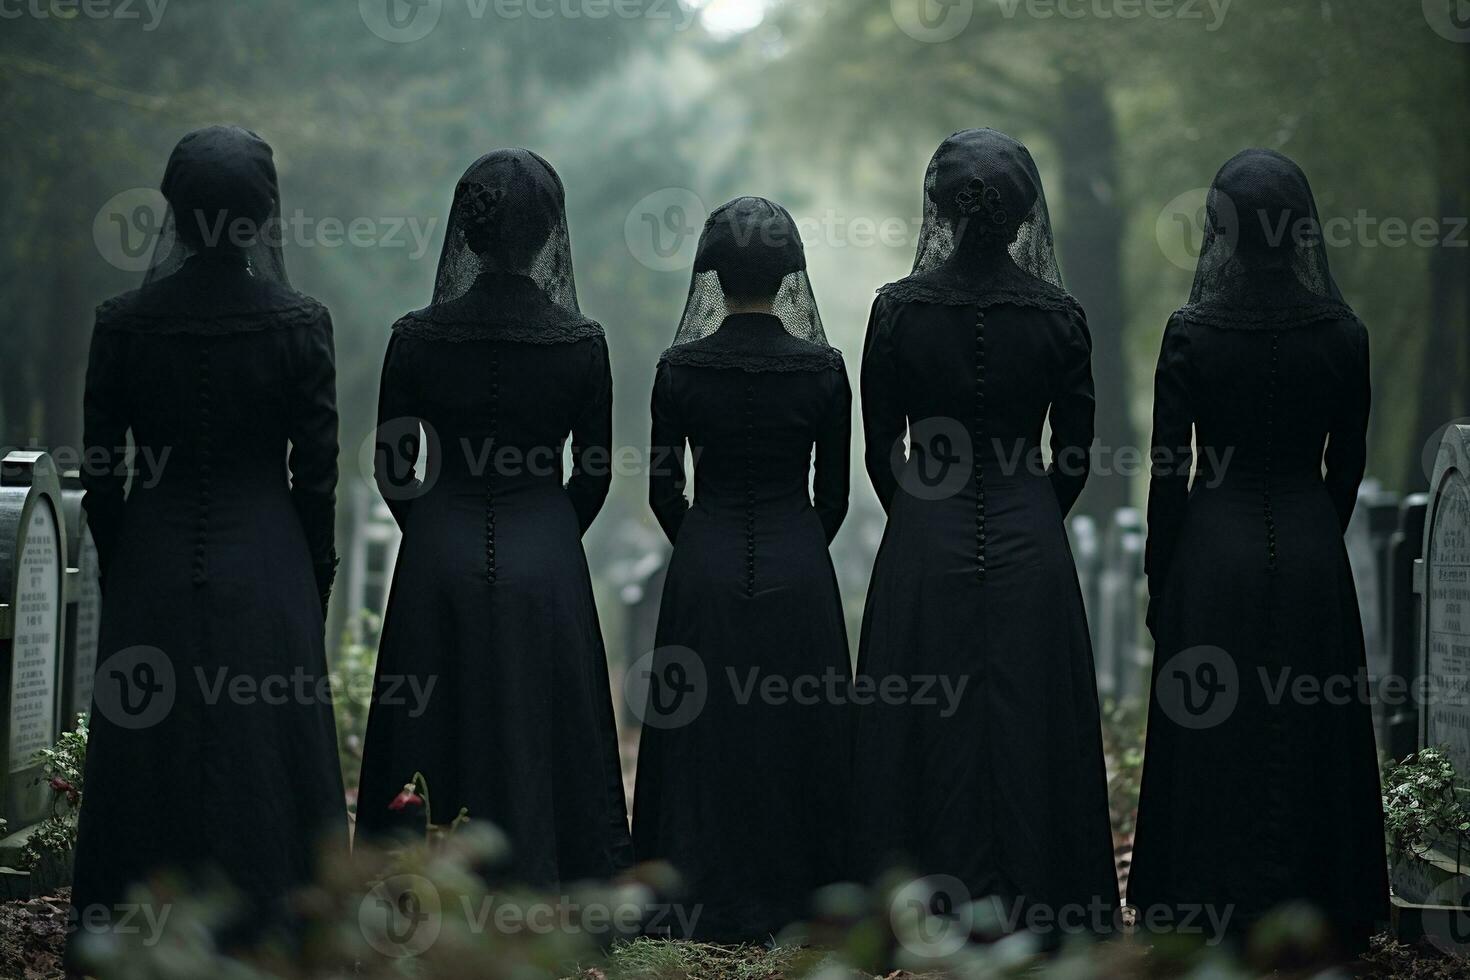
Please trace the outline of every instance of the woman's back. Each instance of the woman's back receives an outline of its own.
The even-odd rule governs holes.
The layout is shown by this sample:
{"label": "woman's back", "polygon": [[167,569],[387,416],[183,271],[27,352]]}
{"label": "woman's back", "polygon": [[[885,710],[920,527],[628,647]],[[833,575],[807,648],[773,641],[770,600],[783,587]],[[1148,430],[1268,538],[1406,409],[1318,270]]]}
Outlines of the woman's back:
{"label": "woman's back", "polygon": [[[285,449],[301,394],[293,383],[312,368],[312,358],[329,332],[324,307],[277,284],[251,276],[242,265],[200,256],[172,276],[106,303],[99,312],[99,329],[114,363],[108,371],[116,379],[111,393],[124,409],[136,446],[167,463],[158,474],[167,480],[208,453],[221,472],[264,471],[285,481]],[[202,309],[209,309],[214,328],[191,329]],[[204,296],[213,297],[205,307],[200,303]]]}
{"label": "woman's back", "polygon": [[[695,465],[695,506],[716,509],[747,504],[779,506],[782,502],[810,505],[810,473],[814,446],[835,425],[842,425],[847,409],[846,381],[840,371],[751,372],[690,366],[668,366],[661,375],[662,397],[692,448]],[[771,329],[781,330],[779,320]]]}
{"label": "woman's back", "polygon": [[1225,469],[1238,466],[1243,473],[1260,474],[1269,465],[1273,476],[1321,478],[1323,451],[1333,430],[1343,431],[1344,412],[1356,401],[1366,343],[1366,329],[1356,320],[1325,321],[1299,330],[1276,332],[1232,330],[1182,324],[1176,328],[1192,391],[1191,401],[1202,463],[1208,467],[1229,457]]}

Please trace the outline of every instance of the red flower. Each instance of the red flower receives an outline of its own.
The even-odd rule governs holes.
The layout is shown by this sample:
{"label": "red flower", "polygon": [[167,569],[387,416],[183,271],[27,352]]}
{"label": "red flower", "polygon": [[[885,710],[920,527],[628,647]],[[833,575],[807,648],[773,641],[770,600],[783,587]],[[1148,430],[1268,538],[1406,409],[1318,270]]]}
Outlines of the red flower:
{"label": "red flower", "polygon": [[52,790],[58,794],[65,794],[70,803],[75,804],[79,798],[79,792],[74,785],[64,778],[56,775],[49,780],[49,784]]}
{"label": "red flower", "polygon": [[405,785],[400,793],[388,804],[388,808],[393,811],[401,811],[411,807],[423,807],[424,799],[415,790],[415,785],[411,783]]}

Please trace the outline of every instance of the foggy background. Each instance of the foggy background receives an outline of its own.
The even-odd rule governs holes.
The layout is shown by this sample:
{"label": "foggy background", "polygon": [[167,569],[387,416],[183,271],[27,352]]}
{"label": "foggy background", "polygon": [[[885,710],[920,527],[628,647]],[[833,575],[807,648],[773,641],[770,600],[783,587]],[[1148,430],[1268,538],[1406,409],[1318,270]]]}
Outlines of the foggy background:
{"label": "foggy background", "polygon": [[[581,307],[605,325],[615,373],[616,446],[645,448],[652,369],[679,322],[697,234],[709,209],[740,193],[784,202],[801,223],[828,338],[845,353],[854,384],[873,290],[908,271],[918,234],[923,168],[938,142],[958,128],[993,125],[1028,143],[1043,173],[1066,283],[1087,309],[1095,344],[1101,464],[1079,508],[1100,516],[1143,499],[1154,359],[1167,315],[1188,297],[1206,188],[1220,163],[1245,146],[1275,147],[1299,161],[1313,183],[1338,284],[1371,331],[1375,396],[1368,475],[1403,493],[1427,484],[1422,447],[1439,424],[1470,412],[1470,169],[1470,22],[1455,19],[1455,0],[829,0],[255,0],[228,4],[158,0],[0,0],[0,186],[0,445],[73,448],[80,443],[82,384],[95,304],[139,284],[163,210],[156,190],[169,151],[186,130],[221,121],[257,130],[276,149],[292,285],[326,303],[335,318],[342,450],[339,550],[349,554],[372,500],[362,446],[371,436],[380,363],[392,321],[428,302],[454,183],[468,164],[492,147],[523,145],[544,154],[564,177]],[[611,657],[631,658],[629,616],[666,546],[646,505],[646,477],[622,473],[587,543]],[[855,624],[883,517],[861,468],[860,425],[854,424],[853,512],[834,547],[844,598]],[[339,588],[335,627],[351,619]]]}

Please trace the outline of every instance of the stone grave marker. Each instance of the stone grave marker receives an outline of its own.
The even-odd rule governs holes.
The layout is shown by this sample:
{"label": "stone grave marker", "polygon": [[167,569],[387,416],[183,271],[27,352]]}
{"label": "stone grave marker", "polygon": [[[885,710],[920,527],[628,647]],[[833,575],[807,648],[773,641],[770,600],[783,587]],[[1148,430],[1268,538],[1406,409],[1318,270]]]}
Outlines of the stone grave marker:
{"label": "stone grave marker", "polygon": [[1115,674],[1110,663],[1105,662],[1098,646],[1097,627],[1099,615],[1097,589],[1101,550],[1096,520],[1089,515],[1076,515],[1067,522],[1068,535],[1093,642],[1095,666],[1100,696],[1107,697],[1113,694]]}
{"label": "stone grave marker", "polygon": [[67,574],[65,652],[63,661],[60,727],[64,732],[74,726],[77,714],[90,712],[94,674],[96,668],[101,606],[100,569],[95,545],[81,503],[83,492],[78,474],[73,471],[61,476],[62,503],[67,534]]}
{"label": "stone grave marker", "polygon": [[1421,670],[1430,684],[1421,726],[1421,746],[1443,746],[1462,777],[1470,781],[1470,426],[1452,426],[1446,431],[1439,450],[1429,497],[1419,574],[1422,609]]}
{"label": "stone grave marker", "polygon": [[[1470,651],[1470,426],[1449,426],[1441,440],[1426,502],[1421,558],[1414,563],[1414,590],[1418,595],[1420,629],[1414,652],[1425,684],[1417,747],[1441,747],[1456,767],[1463,790],[1470,786]],[[1391,872],[1397,931],[1404,938],[1415,938],[1414,931],[1429,931],[1429,923],[1470,913],[1455,896],[1445,897],[1466,870],[1466,857],[1452,841],[1432,848],[1426,858],[1396,861]]]}
{"label": "stone grave marker", "polygon": [[1098,645],[1103,661],[1111,666],[1113,696],[1123,701],[1142,698],[1151,644],[1145,643],[1144,605],[1140,600],[1141,590],[1145,589],[1143,572],[1144,558],[1144,530],[1142,514],[1138,509],[1129,507],[1116,510],[1105,538],[1101,570],[1098,577]]}
{"label": "stone grave marker", "polygon": [[50,456],[36,452],[11,452],[0,464],[0,710],[0,763],[0,812],[12,837],[49,813],[50,789],[36,781],[40,769],[31,762],[37,752],[55,743],[60,705],[60,673],[65,627],[65,525],[58,474]]}
{"label": "stone grave marker", "polygon": [[[1366,482],[1360,492],[1353,516],[1345,535],[1345,542],[1356,588],[1364,636],[1367,669],[1370,677],[1376,680],[1387,675],[1391,669],[1389,651],[1385,638],[1386,561],[1389,537],[1397,525],[1398,500],[1395,495],[1380,490],[1375,482]],[[1386,745],[1385,718],[1376,698],[1372,707],[1375,735],[1380,746]]]}
{"label": "stone grave marker", "polygon": [[1417,649],[1420,627],[1420,609],[1414,590],[1414,572],[1416,563],[1421,556],[1429,498],[1426,493],[1408,495],[1400,504],[1399,527],[1390,538],[1387,571],[1390,599],[1387,609],[1386,633],[1390,650],[1389,661],[1394,686],[1381,693],[1385,704],[1387,745],[1379,745],[1392,758],[1399,761],[1417,749],[1419,728],[1419,705],[1415,692],[1420,676],[1420,664]]}

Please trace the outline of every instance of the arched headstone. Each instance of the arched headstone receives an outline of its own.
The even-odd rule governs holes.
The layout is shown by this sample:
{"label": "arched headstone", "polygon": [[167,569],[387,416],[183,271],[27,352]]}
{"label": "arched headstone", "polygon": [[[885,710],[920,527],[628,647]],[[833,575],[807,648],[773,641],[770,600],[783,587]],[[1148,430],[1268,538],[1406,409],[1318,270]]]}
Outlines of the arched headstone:
{"label": "arched headstone", "polygon": [[65,632],[65,525],[58,474],[50,457],[42,452],[11,452],[0,464],[0,710],[0,763],[0,812],[12,834],[44,817],[49,809],[50,788],[37,783],[38,768],[31,762],[37,752],[55,743],[60,707],[60,668]]}
{"label": "arched headstone", "polygon": [[1443,746],[1463,780],[1470,780],[1470,426],[1456,425],[1446,430],[1439,448],[1431,484],[1423,542],[1422,575],[1422,672],[1429,686],[1421,724],[1421,746]]}

